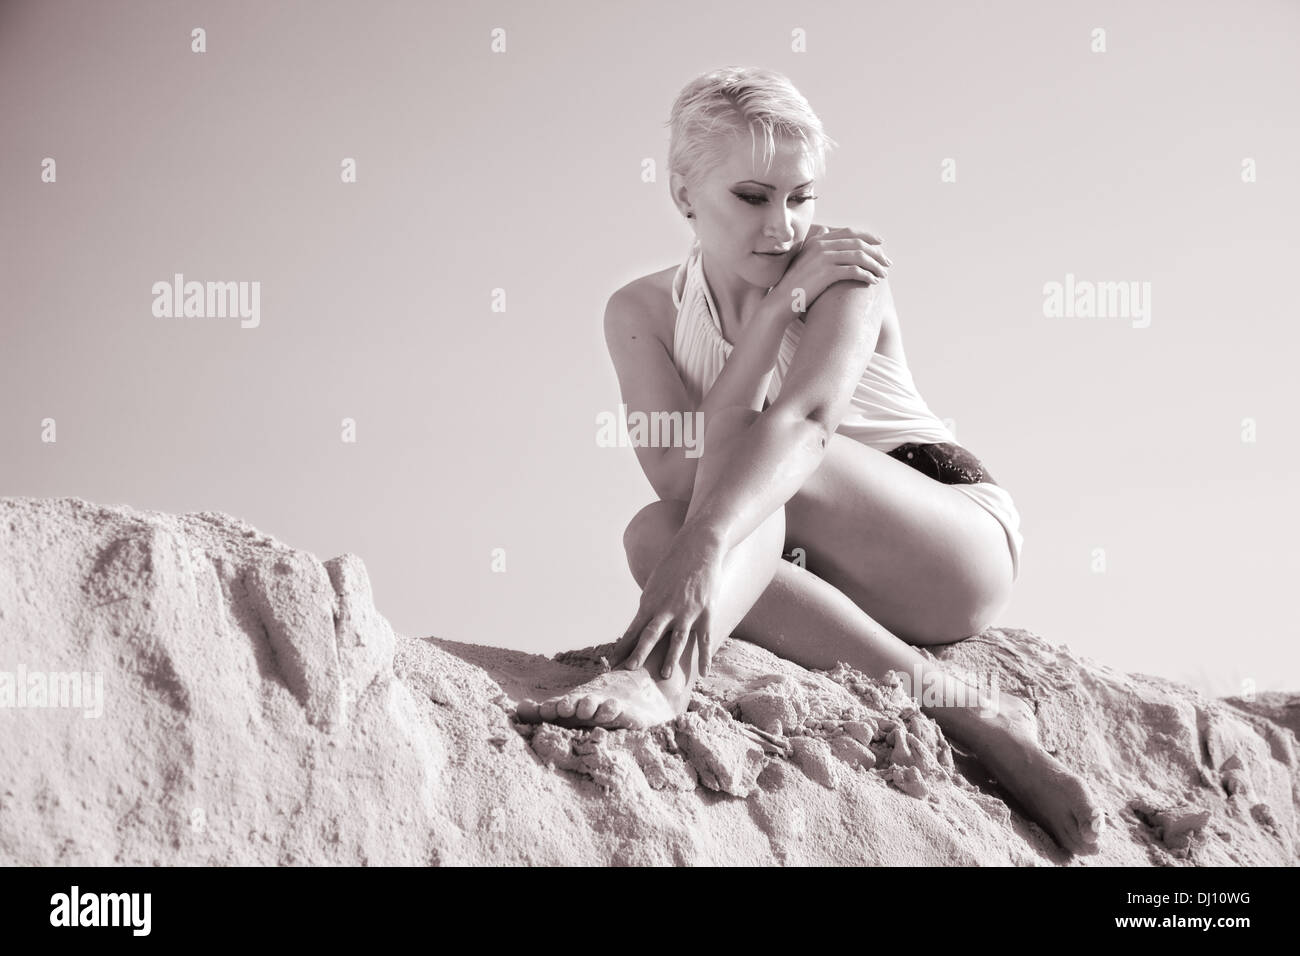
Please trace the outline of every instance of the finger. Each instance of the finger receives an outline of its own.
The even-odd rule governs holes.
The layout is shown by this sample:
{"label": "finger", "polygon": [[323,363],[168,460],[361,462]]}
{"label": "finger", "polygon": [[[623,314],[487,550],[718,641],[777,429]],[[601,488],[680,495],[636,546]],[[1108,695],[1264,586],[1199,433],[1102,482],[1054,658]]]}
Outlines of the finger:
{"label": "finger", "polygon": [[868,246],[863,250],[867,256],[887,267],[892,266],[892,260],[884,253],[883,248]]}
{"label": "finger", "polygon": [[835,261],[840,262],[854,261],[862,264],[871,271],[878,271],[883,275],[893,263],[880,247],[871,246],[858,236],[824,240],[826,248],[835,252]]}
{"label": "finger", "polygon": [[848,228],[844,231],[851,236],[861,239],[872,245],[879,245],[883,244],[883,238],[872,232],[865,230]]}
{"label": "finger", "polygon": [[697,638],[699,665],[699,672],[701,676],[708,676],[710,670],[713,651],[711,634],[707,631],[701,632],[697,631]]}
{"label": "finger", "polygon": [[625,632],[624,636],[617,640],[609,658],[611,669],[618,669],[626,663],[634,648],[634,641],[631,633]]}
{"label": "finger", "polygon": [[637,637],[649,622],[649,614],[639,610],[636,616],[617,643],[617,647],[622,649],[617,652],[618,661],[612,664],[611,667],[627,666],[628,670],[632,668],[631,659],[636,649]]}
{"label": "finger", "polygon": [[698,662],[698,671],[700,675],[706,676],[711,666],[712,648],[712,616],[710,608],[705,608],[695,622],[693,631],[696,639],[696,645],[693,651],[697,656]]}
{"label": "finger", "polygon": [[883,239],[871,231],[846,227],[825,230],[819,237],[827,239],[857,239],[871,245],[879,245],[883,244]]}
{"label": "finger", "polygon": [[821,231],[815,235],[810,233],[809,238],[814,238],[833,247],[837,246],[839,243],[850,242],[855,239],[846,228],[827,228],[823,227]]}
{"label": "finger", "polygon": [[860,281],[868,285],[875,285],[883,281],[881,277],[857,264],[841,264],[834,267],[834,281],[845,280]]}
{"label": "finger", "polygon": [[850,267],[858,269],[862,275],[868,275],[877,280],[886,278],[888,274],[888,269],[868,252],[860,248],[837,251],[832,260],[839,269]]}
{"label": "finger", "polygon": [[627,663],[627,669],[634,669],[640,667],[644,661],[657,645],[662,636],[664,630],[671,620],[671,616],[667,614],[661,614],[653,618],[642,631],[635,648]]}
{"label": "finger", "polygon": [[832,244],[834,251],[833,261],[839,264],[857,264],[881,278],[887,277],[889,266],[893,264],[881,250],[865,246],[860,239],[847,239],[843,240],[834,240]]}
{"label": "finger", "polygon": [[689,626],[684,623],[676,626],[672,633],[667,654],[664,660],[662,670],[662,677],[666,679],[672,676],[675,667],[680,657],[690,631]]}
{"label": "finger", "polygon": [[699,628],[699,649],[701,672],[707,675],[712,672],[712,663],[719,642],[718,636],[714,631],[711,621],[707,621]]}
{"label": "finger", "polygon": [[887,276],[887,267],[885,263],[883,253],[878,253],[872,250],[859,250],[856,255],[855,261],[868,271],[883,279]]}

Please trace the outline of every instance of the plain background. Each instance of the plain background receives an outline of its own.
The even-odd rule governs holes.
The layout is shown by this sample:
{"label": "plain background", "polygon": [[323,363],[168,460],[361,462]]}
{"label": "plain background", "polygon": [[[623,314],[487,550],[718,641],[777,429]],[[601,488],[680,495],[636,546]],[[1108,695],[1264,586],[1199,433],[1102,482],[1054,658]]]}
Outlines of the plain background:
{"label": "plain background", "polygon": [[[883,233],[910,366],[924,398],[1015,496],[1026,539],[1022,577],[998,623],[1030,629],[1103,664],[1182,679],[1214,694],[1300,687],[1300,636],[1291,602],[1297,583],[1296,298],[1300,7],[1291,2],[741,3],[709,4],[8,2],[0,6],[0,449],[0,495],[69,496],[166,512],[223,510],[323,559],[351,550],[366,561],[380,608],[401,632],[547,653],[612,640],[630,623],[639,597],[620,546],[625,523],[654,496],[630,449],[596,446],[596,417],[620,402],[600,327],[605,299],[624,282],[681,261],[692,236],[668,198],[666,118],[678,90],[700,71],[735,63],[786,72],[837,138],[816,219]],[[151,285],[178,272],[196,281],[261,281],[261,327],[243,330],[235,319],[154,319]],[[1045,318],[1042,286],[1070,274],[1081,280],[1151,282],[1153,320]],[[342,158],[355,157],[360,181],[340,183]],[[207,53],[189,52],[193,27],[207,29]],[[43,158],[57,160],[57,184],[40,182]],[[57,420],[57,444],[40,441],[43,418]],[[490,52],[492,29],[505,29],[507,52]],[[341,441],[342,419],[356,419],[357,443]],[[806,31],[807,53],[791,52],[792,30]],[[1106,52],[1091,52],[1094,28],[1105,29]],[[658,164],[658,181],[642,182],[643,160]],[[507,312],[490,309],[496,288],[506,289]],[[493,548],[505,549],[506,572],[492,571]],[[956,161],[957,182],[939,178],[946,158]],[[1255,161],[1258,181],[1242,182],[1244,159]],[[1242,441],[1243,419],[1255,421],[1257,441]]]}

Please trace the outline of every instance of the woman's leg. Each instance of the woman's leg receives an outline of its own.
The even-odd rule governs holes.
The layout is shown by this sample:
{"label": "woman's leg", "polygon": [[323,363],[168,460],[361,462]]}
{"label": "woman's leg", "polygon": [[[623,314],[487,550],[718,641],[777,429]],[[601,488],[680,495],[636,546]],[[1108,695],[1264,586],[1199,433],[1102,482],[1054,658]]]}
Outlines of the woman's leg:
{"label": "woman's leg", "polygon": [[[669,642],[663,639],[638,669],[614,669],[562,695],[539,702],[522,700],[517,710],[521,721],[551,721],[573,726],[645,727],[666,721],[686,710],[699,667],[695,637],[691,634],[669,679],[660,677]],[[785,532],[784,509],[778,509],[724,556],[712,626],[719,641],[731,633],[764,591],[781,561]],[[695,492],[697,500],[717,480],[724,460],[736,439],[758,413],[737,407],[720,411],[710,422],[697,472]],[[618,645],[613,652],[615,661],[620,661],[635,642],[636,634]]]}
{"label": "woman's leg", "polygon": [[[948,674],[941,666],[893,634],[838,589],[803,567],[781,560],[764,591],[729,636],[762,646],[776,655],[810,669],[831,670],[841,661],[873,677],[882,678],[889,669],[901,672],[913,680],[919,700],[921,687],[932,686],[947,701],[962,700],[969,685]],[[642,588],[685,519],[688,504],[678,501],[657,501],[640,512],[625,541],[631,572]],[[959,742],[970,733],[963,722],[965,707],[922,708]]]}
{"label": "woman's leg", "polygon": [[[781,561],[766,589],[730,636],[756,644],[806,668],[828,670],[841,661],[877,679],[894,669],[913,679],[913,695],[919,701],[937,699],[950,703],[920,707],[953,740],[976,754],[989,771],[1062,846],[1072,852],[1087,852],[1095,845],[1103,821],[1099,807],[1080,778],[1040,747],[1031,710],[1023,701],[1003,691],[988,696],[986,687],[968,684],[891,633],[835,587],[797,565]],[[635,533],[628,537],[629,564],[642,587],[685,518],[687,504],[679,501],[659,501],[639,512]]]}
{"label": "woman's leg", "polygon": [[[875,677],[892,668],[942,688],[945,700],[970,700],[965,687],[886,628],[880,618],[888,617],[915,642],[949,642],[981,630],[1010,588],[1010,557],[1001,526],[970,499],[879,452],[835,435],[825,461],[800,492],[726,555],[714,628],[720,637],[732,632],[808,668],[830,668],[840,660]],[[1024,703],[1001,694],[1002,711],[988,718],[970,705],[923,708],[955,740],[971,748],[1024,805],[1068,849],[1080,851],[1096,840],[1097,810],[1081,781],[1039,747]],[[697,670],[692,639],[669,680],[657,679],[668,642],[664,640],[640,669],[612,671],[557,698],[520,704],[519,717],[583,725],[647,726],[684,711]],[[643,584],[687,513],[685,502],[659,502],[638,513],[625,538],[634,575]],[[697,473],[696,495],[707,493],[734,438],[758,416],[752,410],[738,409],[714,416]],[[807,571],[779,560],[786,538],[809,553]]]}
{"label": "woman's leg", "polygon": [[[918,643],[946,643],[977,633],[1004,601],[1011,582],[1011,560],[1002,526],[966,496],[873,449],[836,434],[823,461],[798,493],[725,555],[712,629],[719,638],[730,634],[748,614],[784,562],[779,558],[786,541],[794,541],[808,552],[808,569],[848,601],[845,607],[870,608],[878,630],[894,639],[893,656],[865,663],[863,671],[880,675],[891,666],[912,675],[922,658],[893,635]],[[686,709],[698,665],[694,639],[689,638],[671,678],[659,678],[669,642],[662,641],[637,671],[614,671],[546,701],[521,701],[520,719],[555,721],[572,725],[646,726],[666,720]],[[697,470],[693,501],[700,501],[720,478],[735,442],[760,413],[736,406],[712,417]],[[830,667],[841,649],[798,626],[801,655],[789,658],[800,662],[828,658]],[[643,510],[629,526],[625,540],[631,557],[643,532],[670,503],[662,502]],[[614,649],[613,660],[620,661],[635,642],[635,634]],[[659,544],[651,543],[648,550],[657,564]]]}

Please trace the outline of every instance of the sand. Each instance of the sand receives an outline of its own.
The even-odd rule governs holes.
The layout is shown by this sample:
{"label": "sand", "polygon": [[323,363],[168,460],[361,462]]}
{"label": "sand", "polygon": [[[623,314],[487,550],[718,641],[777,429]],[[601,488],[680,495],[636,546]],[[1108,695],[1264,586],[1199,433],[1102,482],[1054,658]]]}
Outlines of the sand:
{"label": "sand", "polygon": [[1096,855],[1069,857],[918,709],[895,675],[879,681],[846,667],[811,672],[740,640],[726,641],[682,718],[646,731],[576,730],[514,721],[515,702],[560,692],[600,672],[606,645],[546,657],[445,639],[397,635],[375,606],[365,565],[351,553],[322,562],[222,513],[172,515],[65,498],[0,498],[0,863],[6,865],[379,864],[487,864],[1292,865],[1297,859],[1295,694],[1220,701],[1158,676],[1119,673],[1025,630],[995,628],[933,654],[957,668],[998,674],[999,687],[1034,701],[1042,740],[1068,767],[1087,776],[1109,818]]}

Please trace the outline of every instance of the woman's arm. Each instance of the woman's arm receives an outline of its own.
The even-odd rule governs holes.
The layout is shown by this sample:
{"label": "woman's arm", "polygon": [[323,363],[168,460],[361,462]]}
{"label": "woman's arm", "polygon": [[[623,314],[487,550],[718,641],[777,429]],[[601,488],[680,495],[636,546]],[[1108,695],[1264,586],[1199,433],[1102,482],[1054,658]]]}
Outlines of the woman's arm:
{"label": "woman's arm", "polygon": [[[646,291],[630,285],[612,295],[606,306],[604,325],[607,346],[619,380],[621,396],[630,413],[679,412],[687,416],[694,412],[702,416],[693,432],[701,441],[711,418],[719,408],[743,404],[760,411],[790,313],[783,318],[772,306],[760,309],[746,327],[721,372],[697,409],[691,402],[667,348],[655,335],[651,318],[656,305],[645,300]],[[691,500],[699,457],[680,447],[658,447],[641,444],[634,449],[644,472],[660,499]]]}
{"label": "woman's arm", "polygon": [[701,403],[700,409],[708,418],[720,408],[739,405],[761,412],[785,331],[794,314],[781,304],[764,298],[756,308],[753,317],[747,322],[718,376]]}
{"label": "woman's arm", "polygon": [[[753,317],[745,326],[718,376],[697,409],[699,416],[697,434],[701,437],[706,434],[708,423],[719,409],[731,406],[743,406],[762,411],[785,331],[794,314],[782,309],[783,303],[765,301],[757,307]],[[665,448],[666,460],[670,461],[675,477],[674,483],[680,490],[680,500],[689,501],[692,495],[699,459],[698,454],[689,457],[683,449]]]}
{"label": "woman's arm", "polygon": [[[652,318],[654,307],[643,290],[634,282],[615,292],[607,302],[604,319],[604,332],[609,353],[618,379],[621,398],[629,413],[648,416],[657,413],[691,415],[695,409],[665,343],[657,336]],[[633,449],[644,474],[660,499],[689,500],[694,477],[693,458],[689,484],[682,485],[686,477],[679,466],[682,459],[681,449],[637,442]]]}
{"label": "woman's arm", "polygon": [[807,312],[804,331],[777,401],[744,433],[741,447],[729,459],[722,477],[702,500],[693,500],[681,533],[726,550],[743,540],[777,508],[792,498],[819,466],[832,436],[847,411],[852,394],[873,354],[887,309],[893,308],[887,280],[871,285],[854,281],[838,281],[825,290]]}

